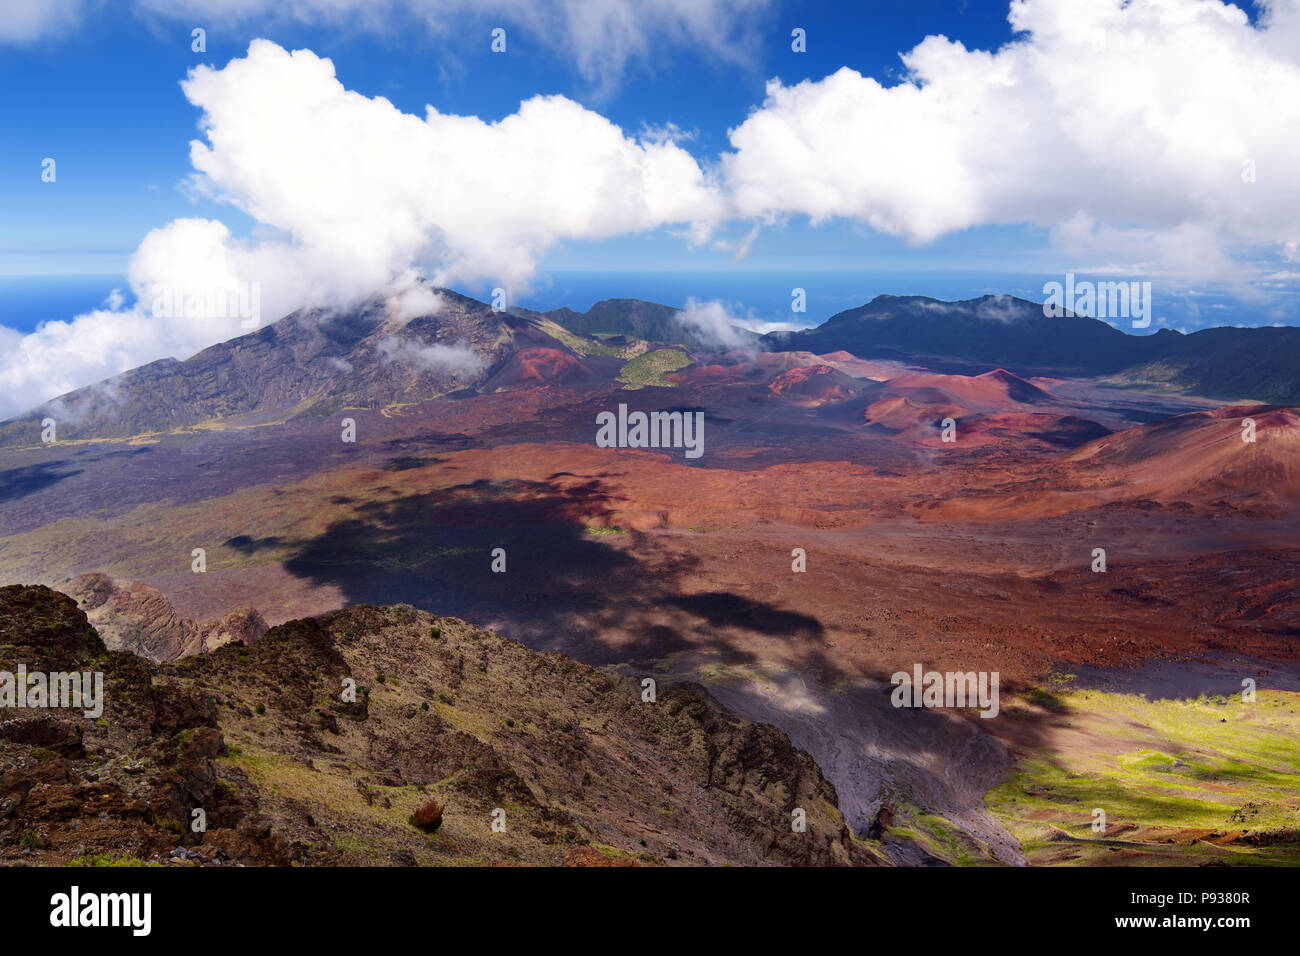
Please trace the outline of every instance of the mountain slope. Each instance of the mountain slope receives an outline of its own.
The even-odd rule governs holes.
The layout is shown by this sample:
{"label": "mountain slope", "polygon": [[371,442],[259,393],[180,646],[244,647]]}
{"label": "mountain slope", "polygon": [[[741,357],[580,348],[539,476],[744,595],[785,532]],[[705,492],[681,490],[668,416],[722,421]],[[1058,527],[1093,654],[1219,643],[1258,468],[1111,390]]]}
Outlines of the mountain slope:
{"label": "mountain slope", "polygon": [[685,330],[676,320],[680,310],[664,305],[635,299],[618,298],[598,301],[584,314],[568,308],[555,309],[544,313],[545,317],[573,332],[585,335],[604,334],[621,335],[655,342],[688,344],[683,341]]}
{"label": "mountain slope", "polygon": [[[1243,495],[1300,500],[1300,417],[1294,409],[1263,406],[1229,406],[1210,411],[1185,414],[1111,435],[1071,452],[1064,460],[1087,472],[1106,476],[1109,481],[1123,484],[1144,497],[1161,500]],[[1254,441],[1243,441],[1243,422],[1248,419],[1254,423]]]}
{"label": "mountain slope", "polygon": [[[692,687],[660,688],[655,702],[643,702],[638,681],[614,678],[556,653],[540,654],[471,625],[405,607],[354,607],[317,619],[288,621],[248,646],[231,646],[163,666],[105,648],[72,599],[43,587],[0,587],[0,638],[10,668],[101,670],[107,691],[102,721],[85,718],[80,711],[49,711],[0,724],[0,859],[42,864],[121,857],[144,861],[223,859],[246,864],[476,865],[498,861],[543,864],[628,862],[646,864],[868,864],[880,861],[875,844],[854,840],[837,808],[837,795],[810,758],[773,727],[738,718]],[[437,830],[418,830],[410,817],[433,797],[444,807]],[[208,831],[194,834],[188,824],[196,807],[207,814]],[[807,811],[807,832],[794,832],[789,821],[795,808]],[[345,678],[356,681],[355,703],[341,700]],[[504,831],[492,830],[493,810],[504,810]]]}
{"label": "mountain slope", "polygon": [[1009,296],[989,296],[948,303],[927,297],[881,295],[862,307],[838,313],[816,328],[795,332],[770,333],[764,340],[782,349],[805,349],[820,353],[844,350],[864,358],[936,360],[943,364],[1009,367],[1022,374],[1038,370],[1090,372],[1117,371],[1135,363],[1141,344],[1134,338],[1096,319],[1072,316],[1053,318],[1045,316],[1041,304]]}
{"label": "mountain slope", "polygon": [[1153,337],[1160,344],[1153,357],[1114,376],[1114,383],[1132,386],[1156,385],[1226,399],[1248,399],[1279,404],[1300,404],[1300,328],[1238,328],[1222,327],[1201,330],[1188,335],[1166,330]]}
{"label": "mountain slope", "polygon": [[[597,302],[584,314],[565,308],[545,312],[543,316],[570,331],[584,335],[619,336],[663,344],[682,345],[691,348],[726,352],[727,348],[681,319],[682,310],[668,306],[636,299],[616,298]],[[731,332],[738,340],[754,347],[758,347],[760,336],[737,326]],[[522,309],[520,314],[535,314]]]}
{"label": "mountain slope", "polygon": [[[650,341],[681,343],[704,355],[717,350],[679,322],[676,308],[630,299],[604,300],[582,314],[571,310],[498,312],[471,298],[438,289],[441,306],[435,313],[396,322],[380,300],[347,313],[301,310],[252,333],[213,346],[184,361],[164,359],[52,400],[16,419],[0,423],[0,445],[38,445],[43,418],[55,419],[59,439],[118,438],[188,428],[251,425],[341,410],[417,402],[455,393],[613,380],[623,363],[644,353]],[[1047,317],[1039,304],[1003,295],[948,303],[924,297],[881,295],[862,307],[839,313],[814,329],[767,334],[760,341],[767,350],[738,365],[695,367],[674,376],[674,382],[718,382],[766,378],[781,371],[818,363],[854,377],[886,378],[903,365],[921,365],[943,372],[989,372],[999,376],[1045,374],[1101,377],[1113,384],[1180,391],[1234,400],[1300,404],[1300,328],[1216,328],[1185,335],[1167,329],[1148,336],[1129,335],[1101,321],[1079,316]],[[796,372],[800,389],[812,373]]]}
{"label": "mountain slope", "polygon": [[1300,404],[1300,328],[1213,328],[1185,334],[1165,328],[1151,335],[1131,335],[1099,320],[1081,316],[1046,317],[1041,304],[1009,296],[989,296],[950,303],[926,297],[880,295],[862,307],[838,313],[819,326],[804,331],[768,333],[763,342],[769,347],[782,350],[803,349],[824,354],[842,349],[862,358],[883,358],[908,361],[943,370],[969,371],[1003,366],[1019,374],[1061,374],[1109,377],[1115,384],[1165,388],[1210,397]]}
{"label": "mountain slope", "polygon": [[100,572],[81,574],[63,586],[64,592],[75,598],[109,650],[125,650],[157,662],[213,650],[230,642],[251,643],[267,631],[267,624],[253,606],[243,606],[216,620],[196,621],[179,616],[163,593],[139,580],[119,584]]}
{"label": "mountain slope", "polygon": [[[483,383],[522,349],[546,349],[555,354],[557,363],[582,364],[569,347],[548,334],[537,320],[495,311],[481,302],[440,289],[438,311],[402,322],[394,321],[380,301],[344,314],[305,309],[254,332],[210,347],[184,361],[166,359],[129,371],[100,384],[76,390],[0,426],[0,444],[34,444],[40,441],[40,421],[47,416],[56,420],[59,439],[123,437],[208,424],[255,424],[312,412],[323,415],[347,407],[380,407],[394,403],[421,401]],[[581,368],[566,373],[581,377]]]}

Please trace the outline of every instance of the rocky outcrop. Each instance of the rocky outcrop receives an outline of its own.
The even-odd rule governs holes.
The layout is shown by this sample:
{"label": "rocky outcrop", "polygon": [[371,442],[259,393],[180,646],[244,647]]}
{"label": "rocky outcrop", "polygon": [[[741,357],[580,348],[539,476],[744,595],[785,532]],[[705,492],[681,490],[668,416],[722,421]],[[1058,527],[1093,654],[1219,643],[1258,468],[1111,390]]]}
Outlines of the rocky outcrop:
{"label": "rocky outcrop", "polygon": [[256,609],[250,606],[240,607],[218,620],[196,621],[180,617],[165,596],[158,590],[142,582],[116,583],[103,573],[93,572],[77,576],[67,585],[66,592],[75,599],[110,650],[123,650],[159,662],[210,651],[230,643],[249,644],[261,637],[269,627]]}
{"label": "rocky outcrop", "polygon": [[[181,684],[136,655],[108,650],[70,597],[43,587],[0,587],[0,669],[12,674],[79,672],[103,676],[102,712],[97,716],[80,707],[0,708],[0,861],[54,864],[160,860],[179,843],[196,844],[216,839],[222,831],[236,834],[258,822],[257,793],[241,775],[219,768],[219,760],[228,753],[210,694]],[[232,843],[226,861],[250,864],[289,863],[283,843],[269,832],[264,840]],[[194,810],[202,810],[207,833],[193,832]]]}
{"label": "rocky outcrop", "polygon": [[[0,638],[7,667],[92,669],[105,674],[104,714],[95,721],[74,710],[0,722],[0,860],[53,864],[125,857],[174,865],[245,864],[478,864],[498,862],[555,865],[848,865],[884,862],[878,843],[856,839],[839,812],[836,792],[811,759],[776,728],[732,715],[696,686],[666,686],[649,695],[638,680],[603,672],[554,653],[542,654],[454,618],[439,618],[406,606],[350,608],[322,618],[287,622],[248,646],[228,646],[161,665],[106,647],[71,598],[44,587],[0,588]],[[416,811],[436,803],[443,811],[436,829],[412,824]],[[86,594],[106,594],[102,581],[87,581]],[[194,827],[200,809],[207,828]]]}

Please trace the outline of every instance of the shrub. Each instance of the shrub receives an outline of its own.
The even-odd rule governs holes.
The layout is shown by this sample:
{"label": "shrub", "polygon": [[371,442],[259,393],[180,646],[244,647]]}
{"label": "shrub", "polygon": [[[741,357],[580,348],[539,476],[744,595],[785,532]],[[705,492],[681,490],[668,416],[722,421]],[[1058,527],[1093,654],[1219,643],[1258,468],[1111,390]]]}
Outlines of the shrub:
{"label": "shrub", "polygon": [[258,703],[255,708],[255,713],[259,715],[265,714],[266,710],[266,705],[263,703]]}
{"label": "shrub", "polygon": [[409,822],[414,826],[427,832],[434,832],[440,827],[445,807],[437,798],[432,798],[426,803],[417,809],[412,815]]}

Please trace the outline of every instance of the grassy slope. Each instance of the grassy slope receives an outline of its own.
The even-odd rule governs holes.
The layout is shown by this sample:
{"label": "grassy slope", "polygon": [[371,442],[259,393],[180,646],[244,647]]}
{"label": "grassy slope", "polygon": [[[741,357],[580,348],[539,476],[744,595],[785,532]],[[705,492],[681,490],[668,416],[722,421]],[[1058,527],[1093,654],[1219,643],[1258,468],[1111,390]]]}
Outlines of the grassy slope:
{"label": "grassy slope", "polygon": [[675,371],[690,364],[692,360],[688,354],[678,349],[658,349],[639,356],[626,363],[619,374],[618,380],[625,383],[624,387],[632,389],[650,386],[665,387],[672,387],[672,383],[668,382],[664,376],[669,372]]}
{"label": "grassy slope", "polygon": [[[1035,709],[1048,709],[1053,730],[1049,746],[1023,751],[1010,780],[987,795],[986,803],[1021,842],[1027,858],[1033,864],[1193,864],[1217,861],[1235,864],[1300,864],[1300,694],[1261,690],[1253,703],[1236,696],[1178,700],[1151,700],[1135,695],[1089,691],[1036,694]],[[1106,832],[1092,831],[1093,809],[1106,811]]]}

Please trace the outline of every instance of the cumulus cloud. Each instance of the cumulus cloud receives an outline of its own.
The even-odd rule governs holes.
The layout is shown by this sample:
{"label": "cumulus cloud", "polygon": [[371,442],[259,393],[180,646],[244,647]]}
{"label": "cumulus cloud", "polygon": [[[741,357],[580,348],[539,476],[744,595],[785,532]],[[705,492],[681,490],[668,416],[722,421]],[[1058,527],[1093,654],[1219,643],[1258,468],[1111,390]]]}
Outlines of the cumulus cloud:
{"label": "cumulus cloud", "polygon": [[[943,37],[929,36],[903,56],[909,78],[889,88],[850,69],[790,86],[770,81],[764,103],[729,133],[732,149],[705,165],[681,147],[671,126],[630,136],[603,116],[561,96],[536,96],[496,123],[427,109],[422,117],[344,88],[328,59],[259,40],[224,68],[198,67],[182,86],[200,112],[203,138],[191,144],[192,188],[242,209],[258,223],[252,239],[236,239],[220,221],[181,219],[148,234],[131,263],[129,278],[137,305],[103,309],[23,335],[0,329],[0,416],[162,356],[182,357],[248,329],[240,309],[209,307],[215,301],[259,302],[263,322],[305,306],[343,307],[377,295],[402,297],[392,307],[400,322],[429,305],[405,298],[417,274],[441,284],[490,280],[516,294],[556,242],[597,240],[674,225],[702,243],[729,224],[808,215],[815,223],[842,216],[921,244],[957,230],[1002,223],[1042,226],[1078,272],[1131,269],[1229,277],[1267,245],[1276,257],[1294,256],[1300,237],[1300,180],[1292,168],[1300,149],[1300,0],[1272,0],[1253,26],[1240,9],[1212,0],[1014,0],[1009,13],[1018,37],[997,51],[970,50]],[[687,0],[595,5],[589,19],[569,18],[567,0],[548,0],[517,15],[558,18],[593,44],[610,35],[650,37],[638,16],[701,26]],[[383,18],[397,8],[445,23],[457,5],[387,0],[366,9],[351,0],[297,0],[283,16]],[[744,339],[723,305],[688,306],[685,319],[722,348]],[[194,0],[185,12],[252,17],[269,8],[263,0]],[[743,0],[699,3],[703,17],[746,8]],[[6,29],[46,16],[20,2]],[[173,291],[184,308],[153,310],[160,289]],[[755,234],[719,244],[743,256]],[[60,0],[59,16],[73,16],[79,6]]]}
{"label": "cumulus cloud", "polygon": [[1300,237],[1300,179],[1292,171],[1300,148],[1300,1],[1273,0],[1256,28],[1240,8],[1211,0],[1014,0],[1009,17],[1019,37],[996,52],[971,50],[942,36],[930,36],[903,57],[909,78],[889,88],[846,67],[824,79],[788,86],[772,80],[764,104],[729,134],[734,150],[721,159],[736,214],[760,219],[795,214],[822,221],[835,217],[857,218],[877,230],[921,243],[958,230],[995,223],[1027,223],[1056,230],[1064,246],[1082,256],[1116,256],[1182,272],[1229,269],[1234,243],[1278,244]]}
{"label": "cumulus cloud", "polygon": [[[179,219],[148,234],[133,257],[128,277],[138,304],[131,310],[104,309],[15,338],[0,360],[0,416],[12,415],[51,396],[161,357],[184,357],[297,309],[315,306],[345,308],[378,295],[397,296],[394,311],[400,321],[433,311],[431,295],[413,284],[416,274],[430,275],[438,285],[487,278],[515,291],[532,277],[539,256],[561,239],[598,239],[722,215],[719,193],[691,155],[667,139],[633,140],[607,119],[561,96],[535,97],[497,123],[430,110],[422,117],[402,112],[384,98],[369,98],[343,88],[329,60],[260,40],[224,68],[198,67],[182,85],[187,98],[201,110],[205,139],[191,143],[192,188],[234,205],[258,221],[257,239],[235,239],[223,223],[204,219]],[[249,306],[259,312],[250,325]]]}
{"label": "cumulus cloud", "polygon": [[525,101],[517,112],[495,123],[428,109],[424,118],[404,113],[382,98],[369,98],[343,88],[330,61],[305,50],[290,52],[261,39],[223,69],[197,68],[183,85],[187,97],[204,111],[202,126],[209,141],[191,144],[195,187],[237,205],[261,223],[282,231],[309,255],[317,278],[373,287],[416,265],[434,273],[437,283],[485,278],[520,285],[532,275],[538,256],[560,239],[598,239],[721,215],[721,202],[695,159],[671,141],[640,142],[603,117],[562,96],[539,96]]}
{"label": "cumulus cloud", "polygon": [[141,349],[141,343],[152,343],[153,335],[147,317],[138,313],[97,310],[68,321],[47,322],[34,334],[24,335],[5,328],[0,334],[0,418],[12,415],[53,396],[104,378],[108,375],[159,357],[150,345]]}
{"label": "cumulus cloud", "polygon": [[702,348],[721,352],[738,351],[749,353],[758,351],[755,335],[745,327],[742,320],[735,317],[727,304],[718,300],[702,302],[689,298],[684,309],[674,316],[675,321],[697,341]]}
{"label": "cumulus cloud", "polygon": [[[101,380],[119,372],[165,357],[187,357],[207,346],[249,332],[247,306],[260,305],[274,319],[313,299],[312,285],[296,266],[295,254],[282,244],[251,244],[234,240],[223,223],[202,219],[180,219],[147,234],[129,265],[128,276],[136,301],[131,309],[122,309],[126,298],[116,289],[101,308],[66,321],[48,321],[26,336],[5,328],[0,339],[0,418],[16,414],[53,396]],[[257,277],[277,275],[263,290]]]}

